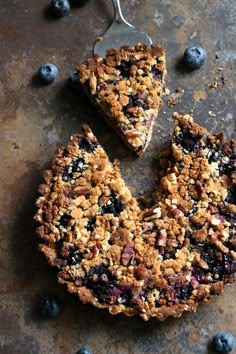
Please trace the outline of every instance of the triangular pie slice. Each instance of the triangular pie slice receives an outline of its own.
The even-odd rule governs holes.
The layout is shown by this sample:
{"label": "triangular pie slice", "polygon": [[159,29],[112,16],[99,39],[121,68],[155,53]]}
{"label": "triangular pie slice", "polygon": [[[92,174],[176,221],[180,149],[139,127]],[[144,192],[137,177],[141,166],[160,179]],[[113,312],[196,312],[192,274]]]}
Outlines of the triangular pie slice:
{"label": "triangular pie slice", "polygon": [[89,59],[81,64],[77,67],[78,75],[80,81],[85,91],[109,124],[113,127],[130,149],[139,155],[143,154],[151,138],[154,123],[161,105],[161,97],[164,92],[166,71],[165,62],[165,54],[162,47],[154,45],[150,48],[143,44],[139,44],[132,48],[125,45],[118,50],[112,49],[108,50],[104,59],[98,56],[93,59]]}
{"label": "triangular pie slice", "polygon": [[69,145],[60,149],[53,161],[51,170],[44,173],[45,183],[38,188],[41,194],[36,203],[38,210],[35,218],[40,224],[37,231],[41,239],[40,249],[46,256],[50,264],[57,267],[59,282],[67,285],[69,292],[77,294],[82,303],[88,302],[99,308],[108,309],[112,314],[123,313],[129,316],[136,314],[147,320],[153,317],[163,320],[169,316],[178,317],[185,311],[195,311],[199,302],[208,302],[212,296],[222,293],[224,284],[236,281],[236,176],[235,141],[225,141],[222,134],[209,134],[201,127],[194,123],[189,115],[182,116],[175,114],[177,122],[169,149],[160,158],[164,173],[154,195],[153,207],[142,211],[122,179],[117,166],[110,163],[106,154],[89,128],[85,125],[83,135],[74,135]]}

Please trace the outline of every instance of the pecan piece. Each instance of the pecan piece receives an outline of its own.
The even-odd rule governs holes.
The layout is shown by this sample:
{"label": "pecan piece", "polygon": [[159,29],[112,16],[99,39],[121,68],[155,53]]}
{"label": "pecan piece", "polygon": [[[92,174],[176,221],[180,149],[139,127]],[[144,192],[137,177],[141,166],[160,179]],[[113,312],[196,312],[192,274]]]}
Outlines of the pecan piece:
{"label": "pecan piece", "polygon": [[90,187],[78,187],[74,189],[75,194],[79,196],[86,195],[90,194]]}
{"label": "pecan piece", "polygon": [[128,241],[126,245],[124,246],[123,251],[121,257],[121,264],[124,266],[128,266],[130,263],[131,259],[133,255],[133,251],[134,243],[132,241]]}

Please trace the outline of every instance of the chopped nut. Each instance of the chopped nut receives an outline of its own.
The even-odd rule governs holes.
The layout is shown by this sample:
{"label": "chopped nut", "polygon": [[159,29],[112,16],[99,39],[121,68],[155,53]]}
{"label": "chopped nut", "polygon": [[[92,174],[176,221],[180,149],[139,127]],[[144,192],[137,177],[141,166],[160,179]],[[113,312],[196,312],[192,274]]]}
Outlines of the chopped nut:
{"label": "chopped nut", "polygon": [[179,87],[177,87],[176,90],[177,93],[182,93],[180,94],[184,93],[184,89],[183,89]]}
{"label": "chopped nut", "polygon": [[148,221],[160,218],[161,216],[161,208],[155,208],[151,210],[145,213],[144,213],[143,217],[144,215],[143,219],[144,221]]}
{"label": "chopped nut", "polygon": [[219,86],[218,82],[214,81],[213,83],[209,84],[209,87],[213,89],[219,88],[217,87]]}

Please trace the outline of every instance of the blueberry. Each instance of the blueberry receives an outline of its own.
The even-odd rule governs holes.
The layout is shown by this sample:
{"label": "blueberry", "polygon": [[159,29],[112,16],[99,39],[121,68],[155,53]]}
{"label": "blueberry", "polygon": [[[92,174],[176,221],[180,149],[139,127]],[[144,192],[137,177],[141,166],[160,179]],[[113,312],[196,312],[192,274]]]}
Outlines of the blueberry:
{"label": "blueberry", "polygon": [[90,219],[89,219],[86,226],[85,227],[87,231],[92,232],[93,232],[95,227],[96,221],[96,219],[94,218]]}
{"label": "blueberry", "polygon": [[80,149],[84,150],[89,153],[95,152],[93,151],[97,148],[98,144],[96,141],[93,141],[83,136],[80,136],[78,140],[78,144],[80,148]]}
{"label": "blueberry", "polygon": [[58,17],[62,17],[66,15],[70,10],[70,4],[68,0],[52,0],[51,3],[51,7],[54,14]]}
{"label": "blueberry", "polygon": [[80,349],[79,350],[76,354],[92,354],[92,352],[87,348],[83,347]]}
{"label": "blueberry", "polygon": [[130,61],[122,60],[120,65],[119,65],[115,68],[120,71],[120,73],[121,77],[125,78],[129,78],[130,76],[130,71],[131,67],[134,63],[134,61]]}
{"label": "blueberry", "polygon": [[59,298],[57,296],[53,295],[49,295],[45,296],[39,301],[38,308],[40,314],[43,318],[47,319],[56,317],[60,314],[61,310],[61,302]]}
{"label": "blueberry", "polygon": [[125,207],[123,203],[118,199],[117,199],[115,195],[112,194],[109,199],[107,203],[101,207],[101,213],[102,215],[111,213],[115,216],[117,216],[123,211]]}
{"label": "blueberry", "polygon": [[72,247],[71,247],[69,251],[69,254],[67,258],[67,263],[70,265],[75,265],[81,262],[82,258],[82,256],[80,252],[76,249]]}
{"label": "blueberry", "polygon": [[58,75],[58,71],[57,67],[53,64],[49,63],[46,63],[41,66],[38,73],[40,78],[44,81],[44,82],[49,83],[55,80],[55,79]]}
{"label": "blueberry", "polygon": [[130,96],[128,106],[127,104],[126,109],[136,107],[142,107],[144,110],[149,108],[148,107],[148,106],[146,102],[144,101],[144,97],[143,97],[138,93],[136,94],[132,96],[132,95]]}
{"label": "blueberry", "polygon": [[198,46],[193,46],[187,48],[184,53],[184,60],[188,67],[192,69],[196,69],[201,67],[204,63],[206,58],[206,53],[204,49],[202,47]]}
{"label": "blueberry", "polygon": [[202,136],[203,135],[197,134],[198,135],[193,135],[189,130],[185,129],[175,138],[175,143],[181,145],[182,145],[183,148],[189,152],[191,152],[195,150],[197,150],[199,141],[201,140]]}
{"label": "blueberry", "polygon": [[82,157],[78,157],[77,159],[71,161],[71,163],[65,167],[62,177],[63,181],[67,182],[72,180],[73,179],[77,178],[76,173],[80,173],[84,172],[87,168],[88,166],[85,161]]}
{"label": "blueberry", "polygon": [[220,332],[216,333],[213,339],[213,342],[215,346],[215,350],[219,353],[228,353],[233,350],[235,346],[235,342],[234,338],[231,333],[230,333],[226,331],[218,331]]}
{"label": "blueberry", "polygon": [[78,77],[78,73],[75,69],[74,73],[73,71],[69,78],[69,83],[71,87],[74,91],[80,91],[82,87],[81,88],[81,84]]}
{"label": "blueberry", "polygon": [[153,77],[156,81],[160,81],[162,77],[162,72],[154,66],[152,66],[152,68],[151,72],[153,76]]}

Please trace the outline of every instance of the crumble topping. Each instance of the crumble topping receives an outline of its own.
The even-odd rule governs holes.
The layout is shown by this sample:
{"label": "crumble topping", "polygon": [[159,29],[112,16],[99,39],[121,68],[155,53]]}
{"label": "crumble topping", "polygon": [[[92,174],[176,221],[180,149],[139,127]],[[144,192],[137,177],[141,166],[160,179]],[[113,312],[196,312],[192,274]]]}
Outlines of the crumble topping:
{"label": "crumble topping", "polygon": [[165,54],[162,48],[154,44],[150,48],[143,44],[138,44],[133,48],[127,46],[123,46],[118,50],[112,49],[108,49],[105,59],[97,56],[93,59],[89,59],[77,67],[78,76],[82,85],[86,92],[103,114],[106,119],[116,130],[121,136],[128,146],[139,155],[142,155],[150,140],[155,117],[157,116],[161,103],[161,96],[164,90],[164,82],[166,74],[165,61]]}
{"label": "crumble topping", "polygon": [[209,134],[206,130],[195,123],[190,115],[181,116],[175,112],[176,125],[170,145],[161,155],[162,178],[153,196],[154,203],[151,207],[141,210],[120,175],[117,163],[111,165],[106,154],[88,127],[84,126],[83,135],[74,135],[67,147],[61,148],[53,160],[52,170],[43,172],[45,183],[39,187],[40,196],[36,203],[38,210],[35,218],[40,224],[37,231],[41,239],[40,249],[46,256],[50,264],[58,268],[58,278],[60,283],[66,284],[70,293],[76,293],[82,302],[89,302],[100,308],[106,308],[113,314],[122,312],[129,316],[139,314],[145,321],[154,316],[162,321],[169,316],[180,317],[183,311],[195,311],[199,302],[208,302],[212,295],[221,294],[225,283],[235,282],[236,264],[236,141],[224,141],[223,134]]}

